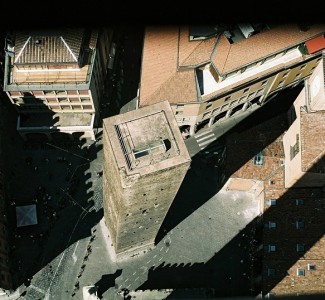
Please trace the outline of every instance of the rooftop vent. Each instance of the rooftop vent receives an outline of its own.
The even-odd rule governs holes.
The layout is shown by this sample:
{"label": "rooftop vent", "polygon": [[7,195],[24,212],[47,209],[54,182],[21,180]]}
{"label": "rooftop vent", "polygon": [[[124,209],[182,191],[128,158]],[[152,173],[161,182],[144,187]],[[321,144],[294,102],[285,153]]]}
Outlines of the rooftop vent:
{"label": "rooftop vent", "polygon": [[254,34],[255,30],[251,25],[252,24],[246,23],[239,23],[241,24],[237,24],[239,29],[240,29],[241,33],[243,34],[245,38],[247,38]]}
{"label": "rooftop vent", "polygon": [[160,139],[157,141],[155,141],[145,145],[133,149],[132,151],[135,158],[136,159],[146,156],[150,154],[155,154],[164,153],[168,150],[166,146],[167,142],[170,142],[167,140]]}

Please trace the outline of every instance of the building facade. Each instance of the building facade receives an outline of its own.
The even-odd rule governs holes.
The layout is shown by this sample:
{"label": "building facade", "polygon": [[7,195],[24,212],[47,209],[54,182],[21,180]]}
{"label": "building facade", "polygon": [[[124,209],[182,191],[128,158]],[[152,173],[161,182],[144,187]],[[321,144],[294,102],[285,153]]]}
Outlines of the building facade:
{"label": "building facade", "polygon": [[325,255],[324,251],[325,243],[324,233],[325,225],[323,214],[325,203],[325,163],[324,136],[325,126],[325,107],[324,51],[323,58],[309,78],[305,80],[304,88],[296,99],[288,113],[288,121],[289,127],[283,137],[283,143],[285,154],[285,172],[283,180],[283,189],[269,191],[267,196],[268,202],[265,208],[264,217],[265,227],[263,236],[264,250],[263,263],[264,267],[263,282],[263,295],[303,295],[324,293],[325,285],[323,278],[325,267]]}
{"label": "building facade", "polygon": [[325,203],[324,191],[318,186],[313,187],[298,185],[293,185],[289,188],[285,188],[286,162],[283,139],[288,126],[286,113],[281,115],[240,133],[230,135],[227,139],[227,173],[230,178],[226,184],[228,189],[236,190],[246,190],[251,193],[255,193],[262,207],[261,216],[256,221],[256,231],[261,232],[252,243],[250,251],[254,254],[251,264],[251,274],[255,293],[264,297],[315,294],[323,292],[325,287],[322,276],[325,267],[324,246],[324,225],[323,210]]}
{"label": "building facade", "polygon": [[100,123],[99,114],[99,103],[103,94],[104,82],[107,70],[110,47],[112,39],[112,30],[108,28],[95,29],[85,28],[72,28],[62,29],[56,29],[21,31],[14,32],[7,35],[5,48],[6,52],[5,58],[4,89],[10,100],[15,106],[18,112],[17,129],[24,139],[30,134],[35,132],[49,140],[65,134],[69,137],[76,136],[94,139],[94,127]]}
{"label": "building facade", "polygon": [[110,234],[117,258],[121,258],[126,254],[134,253],[153,246],[159,229],[174,199],[186,173],[189,168],[191,160],[168,102],[164,101],[156,104],[105,119],[103,121],[104,168],[103,173],[104,211],[105,221]]}
{"label": "building facade", "polygon": [[285,181],[286,187],[297,186],[325,187],[325,150],[324,145],[325,141],[324,137],[325,127],[325,96],[324,73],[325,63],[324,65],[325,52],[323,52],[323,58],[309,78],[305,80],[304,88],[301,92],[288,113],[288,119],[290,127],[285,134],[283,140],[284,146],[286,153],[285,157],[286,171]]}
{"label": "building facade", "polygon": [[193,26],[147,27],[145,33],[138,105],[140,107],[166,100],[170,102],[179,127],[183,130],[187,130],[191,136],[200,129],[215,124],[220,124],[227,119],[244,111],[261,106],[282,90],[299,85],[312,73],[321,58],[321,50],[325,48],[325,24],[316,24],[305,26],[298,24],[235,24],[228,26]]}

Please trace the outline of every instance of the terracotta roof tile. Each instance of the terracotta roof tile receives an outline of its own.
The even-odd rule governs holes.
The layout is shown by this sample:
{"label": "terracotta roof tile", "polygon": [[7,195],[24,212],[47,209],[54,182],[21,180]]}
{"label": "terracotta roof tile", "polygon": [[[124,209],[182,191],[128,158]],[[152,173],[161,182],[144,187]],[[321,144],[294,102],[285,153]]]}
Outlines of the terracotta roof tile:
{"label": "terracotta roof tile", "polygon": [[189,26],[182,26],[180,30],[179,47],[179,67],[193,66],[202,64],[210,61],[211,54],[216,42],[216,37],[213,37],[206,40],[200,41],[189,41]]}
{"label": "terracotta roof tile", "polygon": [[33,32],[29,33],[19,32],[16,33],[15,58],[14,64],[47,63],[75,63],[78,61],[83,34],[82,29],[69,29],[61,32],[57,31]]}
{"label": "terracotta roof tile", "polygon": [[139,99],[140,101],[140,106],[143,102],[148,104],[148,98],[169,79],[175,74],[177,66],[178,40],[178,26],[173,26],[171,27],[167,26],[165,27],[147,27],[145,31],[142,62],[141,79],[141,87]]}
{"label": "terracotta roof tile", "polygon": [[[179,76],[175,74],[181,71],[177,68],[188,67],[193,67],[209,62],[211,57],[212,62],[216,67],[217,71],[221,73],[228,72],[279,51],[311,39],[320,34],[325,32],[325,24],[316,25],[311,25],[307,32],[301,31],[296,24],[281,24],[274,27],[267,31],[261,32],[246,39],[231,44],[223,34],[218,37],[213,37],[204,41],[189,41],[188,30],[188,26],[147,27],[145,33],[142,62],[141,80],[140,97],[139,95],[140,106],[143,104],[148,105],[152,101],[156,102],[159,98],[168,99],[178,99],[178,95],[181,94],[187,95],[185,99],[180,98],[180,102],[195,101],[192,96],[196,87],[192,87],[190,91],[181,91],[181,86],[188,86],[193,82],[191,76],[184,76],[183,80],[192,80],[188,82],[182,82],[178,89],[174,88],[175,83],[172,79],[181,78],[184,74]],[[219,90],[214,93],[206,96],[207,100],[222,92]],[[152,96],[154,94],[158,97],[156,100]],[[168,88],[168,81],[171,86]],[[163,95],[164,92],[168,94]]]}
{"label": "terracotta roof tile", "polygon": [[284,24],[278,25],[268,30],[231,44],[223,34],[217,42],[216,50],[212,58],[212,60],[220,73],[224,73],[233,70],[278,51],[310,39],[320,34],[325,32],[325,24],[317,24],[311,25],[308,31],[301,31],[297,25],[298,24]]}
{"label": "terracotta roof tile", "polygon": [[176,73],[165,82],[149,97],[145,101],[141,102],[141,105],[147,105],[167,100],[172,104],[174,103],[187,102],[192,102],[197,101],[197,93],[195,79],[195,72],[192,68],[192,70],[180,71]]}

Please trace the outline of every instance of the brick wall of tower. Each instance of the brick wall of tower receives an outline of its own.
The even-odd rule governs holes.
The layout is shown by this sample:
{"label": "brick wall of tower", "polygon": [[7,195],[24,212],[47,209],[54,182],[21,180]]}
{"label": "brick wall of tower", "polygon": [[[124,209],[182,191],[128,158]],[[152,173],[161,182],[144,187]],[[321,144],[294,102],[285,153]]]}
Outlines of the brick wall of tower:
{"label": "brick wall of tower", "polygon": [[149,244],[153,244],[159,229],[176,195],[188,169],[190,162],[186,162],[166,169],[151,173],[145,176],[140,176],[129,186],[123,189],[122,194],[123,205],[119,220],[119,226],[117,236],[116,252],[122,252],[134,248]]}
{"label": "brick wall of tower", "polygon": [[145,175],[141,176],[139,173],[134,175],[128,176],[124,169],[118,170],[113,151],[108,139],[107,134],[104,134],[103,140],[104,144],[104,172],[103,181],[104,203],[104,213],[105,221],[111,236],[116,253],[119,253],[146,245],[153,244],[159,229],[174,199],[190,165],[190,161]]}

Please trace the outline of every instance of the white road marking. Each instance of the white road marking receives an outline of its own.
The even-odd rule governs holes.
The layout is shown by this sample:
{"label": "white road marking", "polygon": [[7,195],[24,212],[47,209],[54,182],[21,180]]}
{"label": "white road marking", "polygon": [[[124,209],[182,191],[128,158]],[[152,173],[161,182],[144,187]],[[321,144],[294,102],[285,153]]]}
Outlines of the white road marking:
{"label": "white road marking", "polygon": [[164,247],[162,247],[161,246],[160,251],[162,251]]}
{"label": "white road marking", "polygon": [[153,258],[157,257],[157,254],[153,256]]}
{"label": "white road marking", "polygon": [[150,260],[148,261],[146,262],[149,263],[152,261]]}
{"label": "white road marking", "polygon": [[129,279],[128,278],[124,281],[127,282]]}
{"label": "white road marking", "polygon": [[134,281],[136,281],[140,278],[138,277],[134,279],[136,280]]}
{"label": "white road marking", "polygon": [[135,275],[137,272],[136,271],[131,275]]}
{"label": "white road marking", "polygon": [[76,244],[74,251],[72,255],[72,260],[73,258],[74,264],[75,264],[77,260],[77,254],[76,256],[75,252],[78,246],[79,242],[79,240]]}
{"label": "white road marking", "polygon": [[38,291],[43,294],[46,294],[44,293],[46,292],[41,289],[31,284],[30,287]]}
{"label": "white road marking", "polygon": [[158,260],[160,261],[164,258],[162,257]]}

